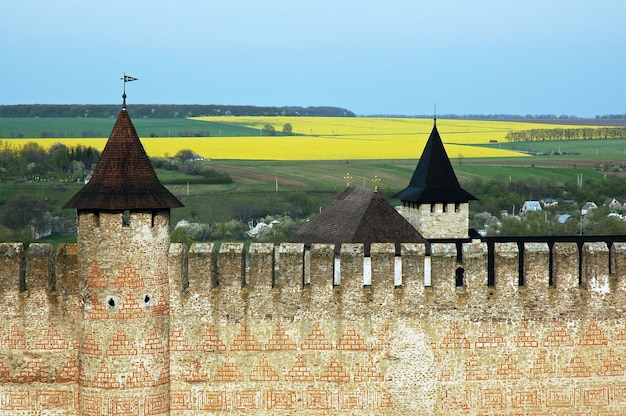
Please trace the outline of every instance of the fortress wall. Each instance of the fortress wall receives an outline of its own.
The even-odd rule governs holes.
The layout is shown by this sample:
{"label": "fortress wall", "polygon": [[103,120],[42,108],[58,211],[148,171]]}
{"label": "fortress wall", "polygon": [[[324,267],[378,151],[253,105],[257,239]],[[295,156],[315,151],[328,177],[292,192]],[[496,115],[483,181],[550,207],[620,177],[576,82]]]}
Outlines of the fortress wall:
{"label": "fortress wall", "polygon": [[[568,313],[600,315],[604,312],[617,316],[624,309],[626,286],[626,243],[616,243],[609,248],[605,243],[584,243],[580,263],[576,244],[556,242],[551,250],[546,243],[526,243],[522,250],[514,243],[494,243],[494,286],[488,286],[488,246],[484,243],[467,243],[462,246],[462,260],[458,262],[455,244],[433,243],[431,249],[431,286],[424,287],[425,246],[421,244],[402,244],[401,285],[394,283],[396,263],[392,245],[387,243],[373,244],[371,258],[371,285],[364,285],[364,257],[362,244],[344,244],[339,255],[340,285],[332,284],[336,266],[331,245],[315,244],[308,253],[300,243],[286,243],[279,246],[254,242],[247,252],[241,243],[223,244],[218,253],[212,243],[195,244],[189,249],[179,244],[170,245],[168,269],[173,320],[192,315],[199,319],[221,322],[240,321],[245,318],[293,320],[302,315],[354,318],[373,313],[386,316],[415,315],[433,308],[444,310],[468,310],[474,319],[482,319],[495,308],[500,317],[554,318]],[[33,244],[26,251],[22,244],[6,243],[0,245],[0,280],[2,315],[11,319],[31,317],[37,325],[47,320],[60,324],[78,319],[74,316],[81,290],[76,269],[78,263],[76,245],[61,245],[57,253],[47,244]],[[455,279],[458,269],[462,269],[463,285],[457,287]]]}
{"label": "fortress wall", "polygon": [[51,245],[44,244],[31,244],[28,250],[24,250],[23,244],[2,243],[0,250],[0,415],[26,414],[25,411],[38,411],[42,414],[74,414],[78,406],[78,330],[81,314],[76,277],[77,273],[75,245],[61,247],[56,255]]}
{"label": "fortress wall", "polygon": [[[212,304],[236,309],[177,321],[179,340],[172,348],[172,361],[178,363],[172,381],[172,413],[183,415],[243,410],[261,414],[323,414],[328,412],[352,414],[438,414],[442,415],[527,414],[620,414],[626,407],[626,380],[620,359],[626,352],[626,327],[620,314],[623,309],[623,245],[612,247],[610,251],[597,244],[583,249],[584,266],[579,265],[577,244],[560,243],[551,250],[546,243],[528,243],[521,249],[514,243],[495,243],[495,286],[488,286],[488,246],[483,243],[463,244],[462,261],[458,263],[455,244],[433,244],[431,252],[431,287],[424,287],[425,245],[405,243],[402,247],[402,286],[394,285],[395,264],[392,244],[373,244],[371,255],[371,286],[364,285],[363,247],[359,244],[345,244],[340,251],[340,285],[332,285],[335,265],[332,245],[315,244],[307,254],[299,244],[282,245],[254,244],[247,253],[239,245],[217,253],[216,285],[209,293],[199,294],[207,309]],[[455,287],[455,273],[460,266],[463,270],[463,286]],[[183,312],[192,310],[199,298],[190,296]],[[580,282],[609,281],[608,288],[595,283],[578,284],[581,269]],[[234,275],[222,275],[225,264]]]}
{"label": "fortress wall", "polygon": [[[441,415],[530,414],[623,414],[626,408],[626,324],[623,319],[626,303],[626,245],[585,244],[579,254],[576,243],[526,244],[495,243],[494,286],[488,286],[488,246],[484,243],[464,243],[459,262],[454,244],[431,245],[431,287],[424,287],[424,244],[402,244],[401,285],[394,284],[396,261],[392,244],[372,244],[370,286],[363,285],[363,245],[345,244],[340,253],[341,284],[333,285],[335,265],[333,245],[315,244],[307,254],[301,244],[252,244],[247,252],[242,244],[223,244],[218,251],[211,243],[194,245],[189,249],[180,244],[171,244],[167,263],[170,286],[170,399],[172,415],[203,415],[239,411],[257,414],[437,414]],[[47,245],[0,244],[0,415],[39,414],[72,415],[77,414],[79,366],[77,329],[82,316],[75,245],[62,245],[56,253]],[[458,269],[462,268],[463,286],[455,285]]]}

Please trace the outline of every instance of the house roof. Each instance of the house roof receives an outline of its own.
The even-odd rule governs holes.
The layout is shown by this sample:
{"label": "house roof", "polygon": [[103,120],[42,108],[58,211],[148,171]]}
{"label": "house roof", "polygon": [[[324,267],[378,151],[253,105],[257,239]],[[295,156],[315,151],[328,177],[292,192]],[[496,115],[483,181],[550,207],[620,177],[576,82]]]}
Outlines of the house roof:
{"label": "house roof", "polygon": [[522,208],[522,211],[542,211],[542,209],[541,205],[538,201],[533,200],[529,201],[525,201]]}
{"label": "house roof", "polygon": [[349,187],[343,192],[326,208],[316,217],[302,225],[290,239],[290,242],[303,242],[308,248],[313,243],[320,243],[335,244],[335,251],[338,252],[342,243],[364,243],[365,255],[369,255],[371,242],[396,243],[396,253],[400,255],[400,243],[409,243],[414,242],[423,243],[427,242],[408,221],[376,191],[369,189]]}
{"label": "house roof", "polygon": [[562,215],[557,215],[556,220],[561,224],[563,224],[569,220],[573,218],[570,214],[560,214]]}
{"label": "house roof", "polygon": [[398,198],[403,201],[424,203],[441,202],[464,202],[478,199],[461,188],[446,152],[437,128],[435,120],[433,128],[420,159],[409,184],[406,188],[394,195],[394,198]]}
{"label": "house roof", "polygon": [[80,210],[122,210],[163,209],[180,207],[184,205],[160,183],[143,147],[132,122],[124,106],[120,112],[113,129],[90,181],[64,205],[64,208],[74,208]]}

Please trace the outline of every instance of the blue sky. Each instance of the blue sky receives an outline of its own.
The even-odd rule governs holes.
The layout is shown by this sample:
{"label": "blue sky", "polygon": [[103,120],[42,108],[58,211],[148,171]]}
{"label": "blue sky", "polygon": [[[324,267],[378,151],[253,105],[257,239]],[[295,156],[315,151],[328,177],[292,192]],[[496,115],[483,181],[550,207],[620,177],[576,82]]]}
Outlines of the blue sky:
{"label": "blue sky", "polygon": [[3,2],[0,8],[2,35],[0,42],[0,104],[63,103],[116,103],[121,101],[123,71],[140,80],[127,85],[128,103],[139,103],[331,106],[345,107],[360,115],[385,114],[432,114],[435,102],[439,114],[550,114],[589,117],[626,112],[626,2],[622,0],[470,0],[382,0],[179,0],[175,1],[139,0],[118,1],[24,0]]}

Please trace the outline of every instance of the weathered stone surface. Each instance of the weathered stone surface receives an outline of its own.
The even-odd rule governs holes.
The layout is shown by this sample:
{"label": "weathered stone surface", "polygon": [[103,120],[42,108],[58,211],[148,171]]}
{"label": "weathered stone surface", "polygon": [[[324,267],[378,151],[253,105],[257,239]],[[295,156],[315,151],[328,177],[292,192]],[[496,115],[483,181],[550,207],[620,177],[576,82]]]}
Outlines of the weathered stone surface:
{"label": "weathered stone surface", "polygon": [[[336,261],[332,245],[314,245],[309,253],[300,245],[254,244],[246,251],[241,244],[225,244],[217,252],[211,244],[193,246],[190,250],[179,244],[168,245],[164,224],[141,215],[136,218],[142,239],[135,242],[122,226],[116,238],[97,243],[97,229],[81,230],[91,238],[84,246],[65,246],[55,254],[50,246],[36,245],[25,250],[21,244],[0,244],[0,415],[27,414],[83,415],[95,414],[200,415],[241,412],[245,414],[431,414],[442,415],[593,414],[623,414],[626,410],[626,341],[624,273],[626,262],[623,243],[584,245],[580,263],[576,244],[555,243],[551,250],[546,244],[495,244],[494,286],[488,286],[488,244],[464,243],[461,263],[454,244],[433,244],[427,257],[424,244],[404,244],[398,260],[391,244],[374,244],[368,261],[360,244],[345,245]],[[81,218],[82,226],[119,227],[117,218]],[[111,258],[88,255],[101,249],[125,253]],[[430,261],[431,287],[424,287],[425,261]],[[339,285],[332,285],[337,266],[341,273]],[[454,285],[460,267],[463,286]],[[372,284],[364,284],[368,266]],[[85,276],[79,285],[75,276]]]}

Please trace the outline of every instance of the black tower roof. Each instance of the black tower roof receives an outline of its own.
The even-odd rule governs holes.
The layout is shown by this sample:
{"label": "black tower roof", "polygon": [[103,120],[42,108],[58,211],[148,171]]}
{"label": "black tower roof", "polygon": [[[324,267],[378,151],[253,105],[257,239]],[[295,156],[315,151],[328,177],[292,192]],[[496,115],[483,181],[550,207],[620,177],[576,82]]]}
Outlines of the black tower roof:
{"label": "black tower roof", "polygon": [[478,199],[461,188],[446,152],[437,128],[435,119],[433,128],[408,187],[407,187],[393,196],[403,201],[423,203],[450,202],[465,202]]}

